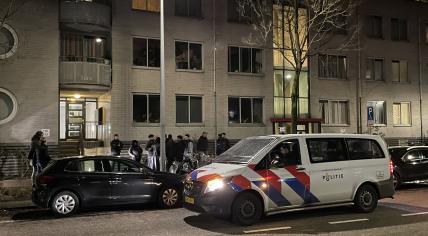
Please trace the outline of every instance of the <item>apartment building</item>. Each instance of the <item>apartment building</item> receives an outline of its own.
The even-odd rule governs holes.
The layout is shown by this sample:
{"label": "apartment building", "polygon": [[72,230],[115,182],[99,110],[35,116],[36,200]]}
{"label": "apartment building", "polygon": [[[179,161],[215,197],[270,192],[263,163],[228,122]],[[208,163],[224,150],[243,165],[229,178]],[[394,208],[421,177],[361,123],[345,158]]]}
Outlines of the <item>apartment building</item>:
{"label": "apartment building", "polygon": [[[358,25],[358,36],[356,46],[347,50],[326,50],[310,60],[310,86],[311,96],[310,108],[312,116],[323,117],[322,132],[370,133],[380,133],[390,140],[404,140],[418,138],[427,136],[427,124],[428,110],[426,104],[428,89],[428,18],[426,13],[428,9],[428,4],[418,1],[390,0],[379,0],[375,1],[363,1],[356,10],[358,16],[351,21]],[[325,48],[333,48],[331,44]]]}

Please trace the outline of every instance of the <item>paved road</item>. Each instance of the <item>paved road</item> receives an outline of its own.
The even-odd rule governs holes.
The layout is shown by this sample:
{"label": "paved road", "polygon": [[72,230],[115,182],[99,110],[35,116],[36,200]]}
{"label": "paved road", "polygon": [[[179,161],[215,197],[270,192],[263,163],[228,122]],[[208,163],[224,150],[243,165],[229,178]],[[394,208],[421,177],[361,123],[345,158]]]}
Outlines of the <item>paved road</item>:
{"label": "paved road", "polygon": [[376,211],[370,214],[362,214],[356,213],[349,207],[343,207],[281,214],[264,218],[259,224],[249,227],[242,227],[234,225],[228,222],[205,215],[199,215],[183,209],[163,210],[154,209],[149,206],[145,206],[122,209],[108,209],[88,211],[72,217],[56,219],[46,210],[31,208],[0,212],[0,235],[149,235],[210,235],[233,234],[301,234],[356,235],[427,235],[428,229],[428,185],[411,185],[397,193],[395,199],[382,201]]}

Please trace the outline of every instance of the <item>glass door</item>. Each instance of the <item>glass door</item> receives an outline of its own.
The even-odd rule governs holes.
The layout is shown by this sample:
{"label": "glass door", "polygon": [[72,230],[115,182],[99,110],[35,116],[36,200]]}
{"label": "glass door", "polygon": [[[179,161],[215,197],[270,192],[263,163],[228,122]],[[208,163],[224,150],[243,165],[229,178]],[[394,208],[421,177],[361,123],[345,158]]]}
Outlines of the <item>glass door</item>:
{"label": "glass door", "polygon": [[67,126],[67,139],[79,139],[81,135],[83,138],[84,136],[83,129],[82,129],[85,122],[84,115],[84,101],[71,101],[68,103],[67,110],[68,119]]}

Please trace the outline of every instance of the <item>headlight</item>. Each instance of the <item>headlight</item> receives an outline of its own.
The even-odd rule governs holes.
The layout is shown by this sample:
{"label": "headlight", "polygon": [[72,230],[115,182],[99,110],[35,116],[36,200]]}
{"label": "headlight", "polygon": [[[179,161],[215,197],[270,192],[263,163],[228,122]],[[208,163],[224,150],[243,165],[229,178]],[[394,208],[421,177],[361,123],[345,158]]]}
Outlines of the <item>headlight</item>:
{"label": "headlight", "polygon": [[214,179],[209,181],[208,180],[207,185],[205,189],[205,193],[216,191],[216,190],[221,189],[223,188],[225,184],[223,180],[221,179]]}

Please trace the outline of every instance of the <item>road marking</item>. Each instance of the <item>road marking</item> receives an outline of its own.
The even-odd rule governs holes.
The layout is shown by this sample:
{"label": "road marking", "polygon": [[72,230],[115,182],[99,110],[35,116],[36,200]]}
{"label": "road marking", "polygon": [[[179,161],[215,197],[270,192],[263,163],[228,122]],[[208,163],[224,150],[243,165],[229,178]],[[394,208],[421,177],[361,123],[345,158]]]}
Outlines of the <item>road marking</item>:
{"label": "road marking", "polygon": [[263,229],[251,230],[243,231],[245,234],[256,233],[271,231],[275,231],[282,230],[291,229],[291,227],[287,227],[289,226],[285,227],[281,227],[269,228]]}
{"label": "road marking", "polygon": [[370,219],[364,218],[360,219],[349,220],[341,221],[329,222],[329,224],[334,224],[332,225],[337,224],[351,223],[358,222],[367,221]]}
{"label": "road marking", "polygon": [[0,224],[5,223],[10,223],[15,222],[13,220],[9,220],[7,221],[0,221]]}
{"label": "road marking", "polygon": [[403,214],[400,216],[407,217],[405,216],[410,216],[423,215],[428,214],[428,212],[419,212],[417,213],[413,213]]}

